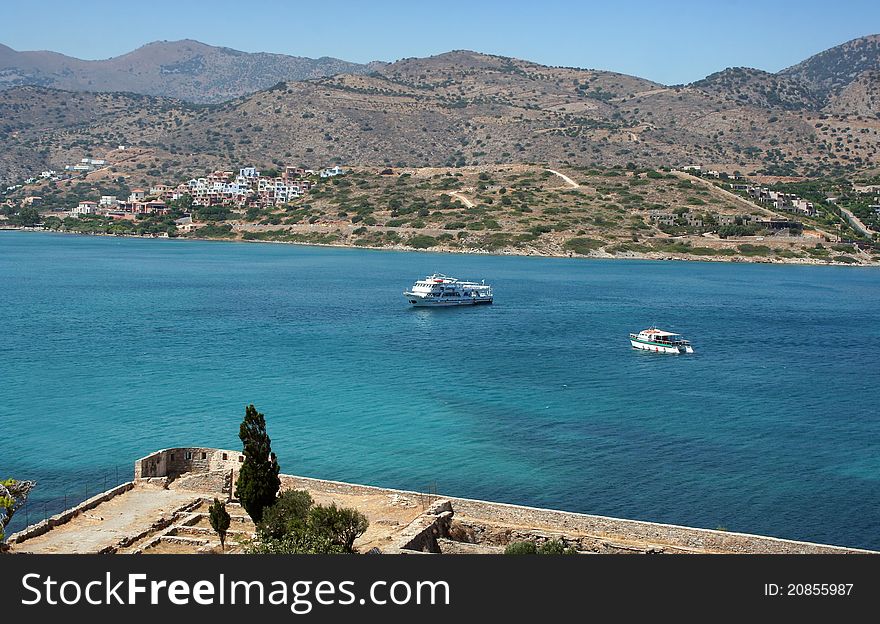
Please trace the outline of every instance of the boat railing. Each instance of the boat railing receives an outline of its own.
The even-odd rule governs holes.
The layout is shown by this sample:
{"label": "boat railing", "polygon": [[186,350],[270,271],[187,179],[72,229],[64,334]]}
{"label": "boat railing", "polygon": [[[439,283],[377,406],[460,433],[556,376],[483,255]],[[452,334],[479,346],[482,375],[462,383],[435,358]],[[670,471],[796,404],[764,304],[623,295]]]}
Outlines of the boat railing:
{"label": "boat railing", "polygon": [[643,338],[640,334],[629,333],[630,338],[637,340],[646,340],[656,344],[672,346],[691,346],[691,341],[683,339],[677,340],[671,340],[665,337],[652,337],[648,336]]}

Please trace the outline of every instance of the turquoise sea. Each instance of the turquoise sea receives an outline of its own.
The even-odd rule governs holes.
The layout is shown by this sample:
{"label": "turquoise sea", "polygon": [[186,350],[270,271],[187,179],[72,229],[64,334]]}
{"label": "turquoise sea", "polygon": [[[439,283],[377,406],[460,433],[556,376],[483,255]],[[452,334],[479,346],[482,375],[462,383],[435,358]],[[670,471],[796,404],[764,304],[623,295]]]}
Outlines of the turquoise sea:
{"label": "turquoise sea", "polygon": [[[132,461],[161,447],[189,445],[239,448],[238,425],[249,402],[265,413],[274,448],[286,473],[609,515],[880,549],[880,270],[863,268],[681,262],[616,261],[406,253],[264,244],[128,239],[0,231],[0,426],[2,430],[1,476],[36,479],[40,484],[14,526],[41,518],[131,475]],[[411,310],[401,294],[414,280],[434,271],[494,284],[496,305],[467,309]],[[698,350],[694,356],[667,356],[631,350],[627,334],[653,324],[686,334]]]}

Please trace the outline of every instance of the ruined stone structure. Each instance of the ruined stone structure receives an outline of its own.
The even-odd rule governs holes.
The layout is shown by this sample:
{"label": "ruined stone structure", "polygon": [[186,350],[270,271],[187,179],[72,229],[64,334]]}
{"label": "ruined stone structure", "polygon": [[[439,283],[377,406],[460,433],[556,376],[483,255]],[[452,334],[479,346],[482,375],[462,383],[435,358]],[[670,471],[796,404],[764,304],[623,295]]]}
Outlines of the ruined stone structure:
{"label": "ruined stone structure", "polygon": [[245,456],[240,452],[221,449],[198,447],[183,447],[159,450],[135,462],[134,480],[147,479],[153,482],[166,483],[180,479],[186,479],[181,485],[193,490],[220,492],[232,497],[234,484]]}
{"label": "ruined stone structure", "polygon": [[160,450],[136,461],[134,479],[138,479],[154,477],[166,477],[172,479],[186,473],[201,473],[237,471],[239,466],[244,460],[244,455],[240,452],[220,449],[200,447],[180,447]]}

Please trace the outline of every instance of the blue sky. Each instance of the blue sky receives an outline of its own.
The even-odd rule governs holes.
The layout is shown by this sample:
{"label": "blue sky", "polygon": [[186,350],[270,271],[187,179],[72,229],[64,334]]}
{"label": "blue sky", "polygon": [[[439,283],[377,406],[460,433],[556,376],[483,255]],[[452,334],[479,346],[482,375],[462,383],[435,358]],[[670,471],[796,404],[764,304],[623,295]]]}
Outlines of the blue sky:
{"label": "blue sky", "polygon": [[48,49],[81,58],[96,59],[119,55],[151,41],[189,38],[251,52],[262,51],[314,57],[332,56],[358,62],[431,55],[454,49],[467,49],[522,58],[545,64],[605,69],[636,75],[668,84],[689,82],[729,66],[750,66],[775,72],[822,50],[859,36],[880,32],[880,2],[856,0],[825,1],[747,0],[580,2],[545,0],[410,2],[383,0],[350,1],[216,0],[146,0],[135,2],[88,0],[81,2],[46,0],[36,3],[7,0],[1,12],[0,42],[18,50]]}

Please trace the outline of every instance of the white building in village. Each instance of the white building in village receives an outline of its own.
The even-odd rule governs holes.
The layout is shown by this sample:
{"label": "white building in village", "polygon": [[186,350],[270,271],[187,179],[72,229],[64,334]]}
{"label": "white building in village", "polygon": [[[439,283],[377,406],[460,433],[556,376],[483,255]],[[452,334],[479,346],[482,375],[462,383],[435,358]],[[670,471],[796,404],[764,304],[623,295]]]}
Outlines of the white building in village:
{"label": "white building in village", "polygon": [[321,178],[325,178],[334,177],[338,175],[342,175],[346,172],[337,165],[331,168],[322,169],[319,174]]}
{"label": "white building in village", "polygon": [[72,217],[73,216],[87,215],[96,214],[98,205],[96,202],[90,201],[81,201],[78,206],[72,209],[70,213]]}

